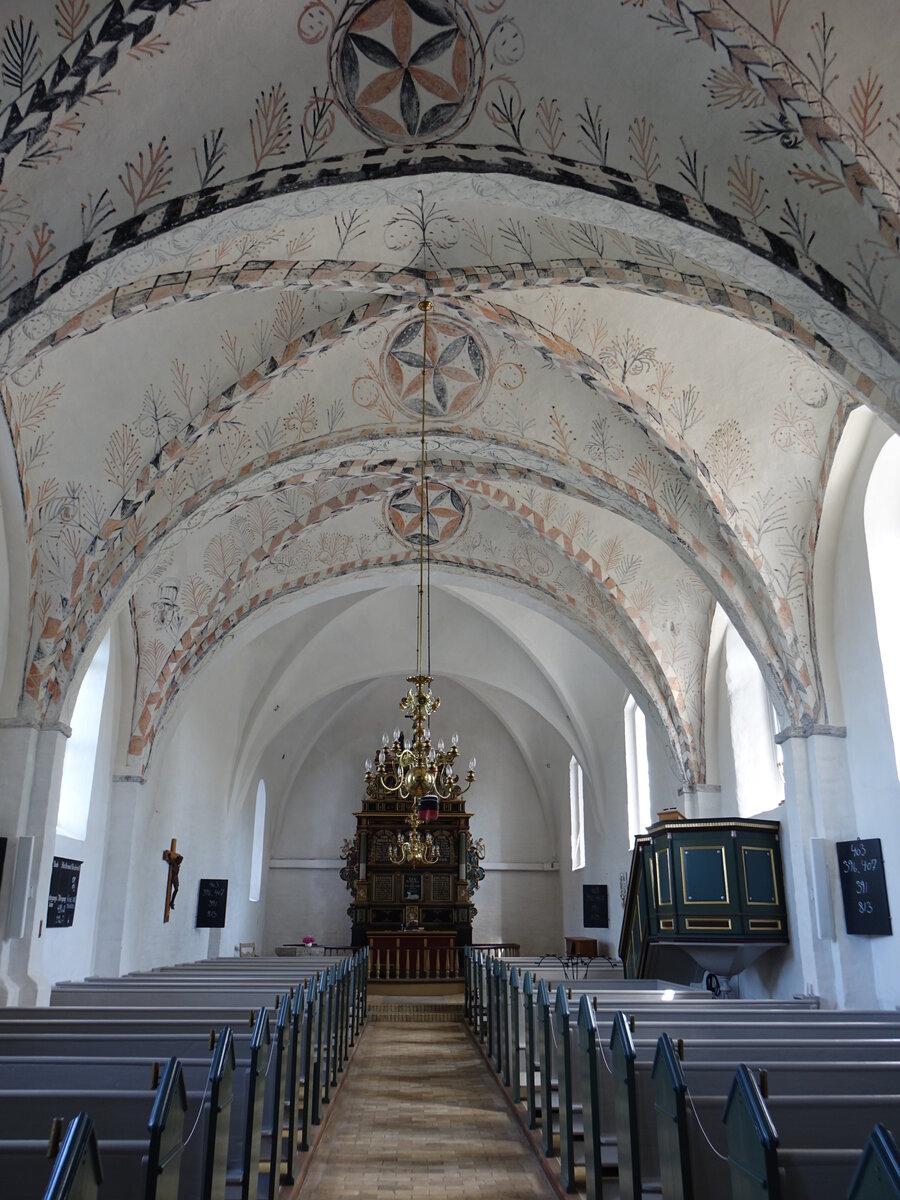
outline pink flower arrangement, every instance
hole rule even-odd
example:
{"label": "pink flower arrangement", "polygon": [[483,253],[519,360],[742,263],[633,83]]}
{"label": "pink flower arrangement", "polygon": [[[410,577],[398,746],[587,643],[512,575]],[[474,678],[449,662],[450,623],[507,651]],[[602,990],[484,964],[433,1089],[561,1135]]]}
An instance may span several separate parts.
{"label": "pink flower arrangement", "polygon": [[308,946],[314,945],[316,940],[314,936],[307,936],[302,939],[302,944]]}

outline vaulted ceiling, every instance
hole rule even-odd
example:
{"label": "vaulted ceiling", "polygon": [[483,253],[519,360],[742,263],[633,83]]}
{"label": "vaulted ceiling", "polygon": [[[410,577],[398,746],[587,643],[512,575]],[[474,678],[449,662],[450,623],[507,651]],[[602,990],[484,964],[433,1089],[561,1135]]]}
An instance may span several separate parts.
{"label": "vaulted ceiling", "polygon": [[794,0],[475,1],[449,0],[171,0],[102,5],[93,0],[1,5],[0,365],[10,442],[4,508],[12,575],[5,710],[44,721],[58,720],[81,662],[112,613],[129,611],[136,665],[128,767],[142,772],[183,687],[237,625],[335,580],[376,579],[415,561],[422,295],[435,298],[426,351],[432,561],[441,575],[516,595],[565,620],[658,712],[685,783],[705,781],[704,680],[712,611],[721,603],[764,668],[783,715],[795,723],[822,719],[823,699],[813,621],[812,568],[829,469],[849,411],[862,402],[900,429],[898,243],[900,204],[898,37],[887,0],[859,6]]}

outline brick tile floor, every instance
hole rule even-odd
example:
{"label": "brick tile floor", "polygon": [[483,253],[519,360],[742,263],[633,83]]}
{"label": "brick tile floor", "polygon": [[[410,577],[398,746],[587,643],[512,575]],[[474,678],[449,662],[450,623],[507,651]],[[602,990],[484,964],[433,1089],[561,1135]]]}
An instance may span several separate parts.
{"label": "brick tile floor", "polygon": [[466,1029],[462,1025],[375,1023],[368,1024],[300,1192],[301,1200],[326,1200],[348,1197],[401,1200],[465,1200],[483,1196],[506,1200],[553,1196],[544,1175]]}

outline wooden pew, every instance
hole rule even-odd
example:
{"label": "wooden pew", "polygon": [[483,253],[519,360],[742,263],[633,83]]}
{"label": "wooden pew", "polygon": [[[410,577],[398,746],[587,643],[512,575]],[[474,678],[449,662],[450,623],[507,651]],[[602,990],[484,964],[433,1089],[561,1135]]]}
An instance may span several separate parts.
{"label": "wooden pew", "polygon": [[[678,1079],[678,1059],[671,1046],[661,1052],[655,1084],[658,1134],[663,1180],[668,1179],[675,1198],[690,1185],[699,1196],[730,1186],[734,1195],[742,1198],[844,1200],[867,1136],[881,1114],[893,1123],[900,1119],[900,1098],[896,1095],[809,1094],[776,1096],[764,1101],[757,1083],[745,1065],[739,1067],[726,1095],[691,1095],[684,1078]],[[728,1142],[722,1140],[722,1121]]]}
{"label": "wooden pew", "polygon": [[[689,1195],[689,1167],[682,1168],[687,1125],[683,1125],[685,1096],[702,1094],[702,1105],[715,1109],[717,1092],[722,1103],[733,1076],[734,1060],[747,1050],[741,1042],[728,1044],[722,1061],[680,1061],[667,1034],[660,1037],[651,1071],[647,1062],[639,1062],[624,1014],[619,1014],[614,1022],[611,1048],[616,1089],[615,1120],[622,1197],[639,1194],[639,1186],[659,1177],[678,1177],[680,1184],[667,1183],[675,1195]],[[804,1118],[805,1104],[791,1101],[791,1093],[819,1098],[838,1097],[854,1109],[873,1092],[881,1098],[882,1112],[897,1111],[896,1097],[900,1091],[900,1061],[873,1063],[861,1068],[851,1042],[844,1060],[823,1060],[821,1051],[809,1060],[785,1058],[793,1053],[773,1044],[761,1046],[753,1064],[761,1070],[780,1113]],[[841,1168],[846,1183],[860,1147],[818,1157],[821,1170],[834,1172]],[[804,1151],[789,1164],[809,1175],[810,1165]],[[579,1016],[586,1025],[594,1014],[584,1005]],[[679,1158],[675,1155],[672,1138],[679,1140]],[[695,1048],[700,1055],[707,1053],[702,1042]]]}
{"label": "wooden pew", "polygon": [[[34,1130],[46,1128],[49,1113],[83,1130],[72,1138],[87,1136],[82,1118],[89,1108],[97,1113],[95,1126],[93,1117],[89,1120],[92,1142],[104,1161],[105,1196],[139,1196],[147,1200],[177,1200],[179,1160],[182,1148],[188,1097],[178,1061],[173,1058],[167,1063],[157,1089],[100,1091],[22,1090],[0,1094],[1,1159],[5,1194],[12,1196],[37,1195],[36,1182],[47,1179],[46,1139],[34,1138]],[[54,1166],[50,1185],[61,1190],[65,1183]],[[69,1155],[69,1167],[64,1169],[71,1184],[73,1150]]]}
{"label": "wooden pew", "polygon": [[[235,1055],[236,1041],[247,1047],[246,1028],[227,1044],[220,1038],[222,1070],[214,1080],[212,1070],[203,1093],[196,1089],[204,1063],[190,1060],[207,1051],[211,1023],[229,1010],[216,1007],[216,987],[211,984],[201,992],[207,1007],[195,1006],[186,1034],[181,1001],[197,990],[193,980],[189,987],[169,986],[158,999],[172,1006],[173,1017],[160,1016],[160,1008],[148,1009],[154,1033],[137,1032],[147,1018],[130,1007],[132,999],[146,998],[146,989],[116,988],[121,1003],[88,1010],[62,1005],[35,1018],[9,1019],[8,1009],[0,1020],[0,1053],[56,1056],[61,1053],[97,1056],[84,1064],[83,1075],[97,1079],[106,1070],[107,1082],[128,1082],[135,1069],[147,1069],[147,1058],[159,1058],[164,1044],[187,1056],[186,1071],[192,1082],[186,1096],[202,1118],[191,1126],[198,1133],[190,1152],[182,1156],[181,1167],[191,1200],[217,1185],[222,1171],[214,1166],[221,1159],[222,1131],[229,1121],[210,1122],[213,1109],[218,1116],[230,1109],[230,1123],[237,1124],[234,1077],[242,1059]],[[316,1073],[321,1090],[334,1085],[365,1018],[365,953],[333,966],[327,977],[307,981],[305,990],[283,995],[266,1096],[267,1170],[260,1172],[259,1196],[274,1195],[282,1180],[282,1158],[286,1159],[286,1176],[292,1175],[296,1152],[308,1148],[311,1110],[318,1105],[314,1089],[309,1086],[310,1075]],[[252,1106],[253,1122],[240,1148],[257,1143],[261,1112],[255,1087],[247,1087],[248,1117]],[[117,1155],[128,1139],[100,1139],[100,1146]],[[56,1068],[56,1081],[78,1069],[72,1059]],[[157,1155],[166,1164],[174,1163],[177,1157],[164,1145]],[[241,1194],[257,1195],[249,1179],[245,1189],[241,1170]],[[191,1170],[202,1170],[204,1179],[195,1183]],[[132,1157],[141,1140],[135,1138],[128,1148]],[[127,1091],[116,1090],[128,1109]],[[32,1141],[42,1152],[46,1142],[39,1138]],[[18,1068],[11,1062],[7,1073],[10,1078]],[[169,1170],[166,1179],[177,1175],[177,1167]],[[207,1141],[210,1151],[196,1152]],[[232,1155],[231,1174],[234,1179],[236,1166]],[[84,1079],[76,1090],[85,1092]],[[0,1144],[0,1171],[4,1150]]]}
{"label": "wooden pew", "polygon": [[[832,1045],[831,1039],[838,1035],[843,1053],[868,1058],[900,1055],[900,1043],[896,1037],[872,1038],[866,1035],[886,1029],[896,1033],[896,1015],[886,1013],[852,1013],[836,1015],[829,1013],[816,1014],[798,1009],[787,1013],[783,1010],[776,1013],[778,1021],[761,1021],[762,1012],[757,1008],[754,1012],[755,1020],[742,1022],[735,1028],[732,1002],[707,1002],[702,1007],[661,1005],[641,1008],[638,1018],[642,1028],[660,1019],[659,1014],[664,1011],[668,1018],[675,1018],[678,1031],[688,1032],[702,1046],[701,1039],[717,1032],[716,1023],[709,1020],[712,1015],[728,1022],[722,1029],[729,1037],[718,1039],[718,1050],[728,1055],[731,1070],[740,1057],[742,1043],[752,1034],[751,1045],[771,1053],[773,1036],[777,1043],[801,1039],[791,1045],[791,1055],[801,1061],[805,1057],[818,1057]],[[593,1106],[590,1094],[584,1108],[583,1128],[585,1141],[600,1142],[601,1149],[615,1139],[603,1136],[603,1132],[612,1133],[616,1120],[609,1121],[609,1085],[602,1089],[599,1084],[604,1072],[588,1074],[582,1090],[589,1093],[593,1082]],[[528,1103],[529,1078],[533,1079],[534,1059],[528,1048],[528,1011],[533,1001],[533,981],[527,977],[522,989],[526,1102],[529,1124],[533,1126],[536,1105]],[[573,1119],[576,1117],[579,1097],[576,1090],[569,1097],[560,1077],[558,1100],[560,1124],[565,1130],[568,1118],[564,1111],[566,1103],[571,1099]],[[606,1164],[602,1159],[588,1171],[594,1194],[599,1195],[599,1179]],[[542,1076],[542,1094],[545,1087],[549,1090],[552,1116],[556,1079],[552,1076],[545,1085],[543,1078],[543,1063],[538,1063]],[[582,1044],[595,1046],[595,1037],[590,1028],[592,1021],[585,1021]],[[561,1173],[565,1179],[570,1167],[562,1148]],[[547,1125],[542,1132],[546,1154],[548,1137],[552,1138],[552,1125]],[[580,1016],[587,1005],[592,1019],[596,1015],[586,996],[580,1007]],[[889,1066],[875,1068],[882,1075],[893,1069]],[[605,1108],[605,1120],[601,1121],[596,1110]],[[601,1089],[606,1092],[607,1106],[602,1105]],[[561,1074],[557,1065],[555,1075]],[[596,1062],[596,1051],[591,1058]]]}

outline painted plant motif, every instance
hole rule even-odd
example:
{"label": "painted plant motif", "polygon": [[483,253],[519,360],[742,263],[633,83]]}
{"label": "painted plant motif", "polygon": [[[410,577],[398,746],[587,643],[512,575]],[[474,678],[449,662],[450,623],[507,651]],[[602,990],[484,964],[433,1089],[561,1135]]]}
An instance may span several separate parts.
{"label": "painted plant motif", "polygon": [[464,5],[453,0],[368,0],[349,5],[331,41],[331,81],[348,117],[364,133],[380,141],[404,144],[445,139],[459,132],[470,119],[480,93],[484,54],[479,34]]}

